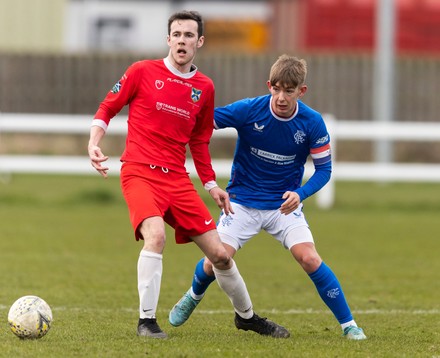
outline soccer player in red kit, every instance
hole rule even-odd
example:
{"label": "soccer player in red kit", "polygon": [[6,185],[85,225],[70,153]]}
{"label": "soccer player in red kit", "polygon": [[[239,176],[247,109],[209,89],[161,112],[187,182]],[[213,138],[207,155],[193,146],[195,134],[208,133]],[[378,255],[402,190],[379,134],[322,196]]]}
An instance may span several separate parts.
{"label": "soccer player in red kit", "polygon": [[236,328],[251,330],[263,335],[287,338],[290,334],[286,329],[269,320],[260,317],[254,313],[251,300],[245,284],[234,262],[220,241],[213,218],[192,184],[185,167],[186,149],[188,145],[201,181],[219,207],[227,213],[231,212],[231,205],[227,193],[217,186],[209,152],[209,143],[213,130],[214,100],[214,86],[211,79],[199,72],[193,62],[197,51],[204,43],[203,22],[199,13],[192,11],[182,11],[171,16],[168,21],[167,43],[170,48],[168,56],[164,59],[139,61],[131,65],[101,103],[93,119],[88,148],[92,166],[106,178],[108,169],[104,164],[108,157],[103,154],[99,146],[100,141],[104,136],[110,121],[125,105],[129,105],[128,130],[125,149],[121,157],[122,165],[120,176],[122,191],[128,207],[136,240],[143,240],[143,247],[140,253],[137,266],[140,316],[137,331],[137,335],[158,338],[168,337],[157,324],[156,314],[160,290],[162,271],[162,255],[165,243],[165,222],[174,228],[176,243],[195,242],[213,264],[218,283],[228,296],[234,306]]}

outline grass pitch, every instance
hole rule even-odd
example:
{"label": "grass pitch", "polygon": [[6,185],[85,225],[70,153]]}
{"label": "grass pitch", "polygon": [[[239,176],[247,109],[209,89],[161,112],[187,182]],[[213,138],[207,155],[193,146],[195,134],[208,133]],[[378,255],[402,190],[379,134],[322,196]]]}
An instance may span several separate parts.
{"label": "grass pitch", "polygon": [[[337,274],[358,324],[363,327],[368,337],[368,341],[354,342],[342,338],[339,325],[318,296],[312,283],[286,250],[264,233],[256,237],[236,256],[237,264],[247,284],[257,313],[272,319],[288,328],[293,336],[289,339],[274,339],[238,330],[234,327],[232,307],[227,297],[214,283],[189,321],[176,329],[167,322],[168,311],[190,285],[194,267],[202,253],[194,244],[176,245],[170,229],[164,256],[164,269],[157,321],[170,337],[166,340],[152,340],[136,337],[137,310],[136,265],[141,245],[134,240],[125,204],[120,193],[118,178],[114,177],[105,180],[98,176],[67,176],[15,175],[9,178],[1,176],[0,192],[0,357],[325,357],[440,357],[440,258],[440,186],[435,184],[400,184],[336,183],[336,206],[329,211],[318,210],[312,197],[306,201],[305,212],[312,229],[318,250],[325,261]],[[39,295],[51,305],[55,321],[48,334],[40,340],[30,341],[20,340],[8,329],[7,316],[10,305],[19,297],[28,294]],[[219,214],[210,198],[201,190],[215,217]]]}

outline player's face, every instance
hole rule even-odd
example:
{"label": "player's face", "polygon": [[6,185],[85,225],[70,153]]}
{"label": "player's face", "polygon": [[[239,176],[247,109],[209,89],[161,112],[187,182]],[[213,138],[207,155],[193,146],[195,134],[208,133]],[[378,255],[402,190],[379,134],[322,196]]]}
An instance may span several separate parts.
{"label": "player's face", "polygon": [[295,88],[289,87],[283,87],[278,83],[272,86],[268,80],[267,84],[270,92],[272,96],[272,104],[271,104],[273,112],[280,117],[287,118],[292,116],[296,109],[298,99],[303,96],[307,89],[307,85],[303,85]]}
{"label": "player's face", "polygon": [[171,24],[170,33],[167,37],[167,42],[170,48],[169,59],[175,68],[183,73],[187,73],[190,69],[198,48],[202,47],[204,40],[204,36],[198,38],[198,26],[196,21],[192,20],[176,20]]}

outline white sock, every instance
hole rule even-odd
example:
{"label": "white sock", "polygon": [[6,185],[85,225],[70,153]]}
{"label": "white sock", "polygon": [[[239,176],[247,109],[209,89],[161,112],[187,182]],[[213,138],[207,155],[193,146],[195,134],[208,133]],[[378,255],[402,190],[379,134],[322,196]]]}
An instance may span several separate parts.
{"label": "white sock", "polygon": [[341,324],[342,331],[343,330],[347,327],[352,326],[358,327],[357,326],[357,325],[355,321],[353,320],[350,321],[343,324]]}
{"label": "white sock", "polygon": [[233,305],[236,312],[243,318],[248,319],[252,317],[254,313],[253,311],[251,299],[244,281],[237,268],[233,260],[233,265],[230,269],[226,270],[220,270],[213,267],[214,272],[218,283],[220,287],[228,296],[230,300]]}
{"label": "white sock", "polygon": [[204,297],[205,293],[204,293],[200,295],[195,294],[192,287],[190,287],[190,289],[188,291],[191,297],[195,300],[199,301]]}
{"label": "white sock", "polygon": [[140,318],[155,318],[159,298],[162,272],[162,255],[150,251],[142,250],[139,257],[137,269],[138,275],[138,288],[140,304],[139,308]]}

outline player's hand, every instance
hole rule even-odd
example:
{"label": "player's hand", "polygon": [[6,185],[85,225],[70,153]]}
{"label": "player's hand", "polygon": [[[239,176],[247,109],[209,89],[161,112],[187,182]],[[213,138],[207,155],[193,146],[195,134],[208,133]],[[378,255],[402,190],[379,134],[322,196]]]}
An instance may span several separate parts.
{"label": "player's hand", "polygon": [[299,205],[301,201],[299,195],[295,192],[288,191],[283,194],[282,198],[285,199],[280,208],[281,213],[287,215],[291,213],[298,208]]}
{"label": "player's hand", "polygon": [[215,186],[217,187],[212,188],[209,192],[212,197],[217,204],[219,208],[223,210],[226,215],[229,215],[230,213],[234,213],[230,202],[229,195],[227,192],[220,188],[221,187]]}
{"label": "player's hand", "polygon": [[97,145],[89,145],[88,149],[88,153],[91,161],[92,166],[105,178],[107,178],[107,172],[109,168],[101,165],[104,161],[108,160],[108,156],[105,156]]}

